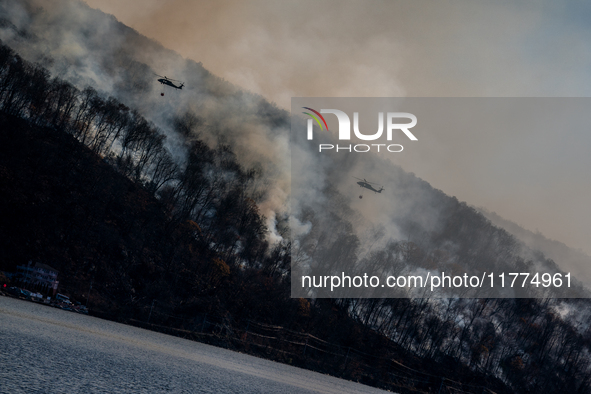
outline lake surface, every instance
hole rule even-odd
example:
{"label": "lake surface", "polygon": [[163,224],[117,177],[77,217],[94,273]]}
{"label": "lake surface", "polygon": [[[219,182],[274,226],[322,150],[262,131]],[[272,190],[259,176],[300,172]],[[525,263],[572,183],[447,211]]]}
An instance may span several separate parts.
{"label": "lake surface", "polygon": [[0,296],[0,393],[202,393],[332,393],[336,394],[357,393],[384,393],[384,391],[294,367],[183,339],[29,302]]}

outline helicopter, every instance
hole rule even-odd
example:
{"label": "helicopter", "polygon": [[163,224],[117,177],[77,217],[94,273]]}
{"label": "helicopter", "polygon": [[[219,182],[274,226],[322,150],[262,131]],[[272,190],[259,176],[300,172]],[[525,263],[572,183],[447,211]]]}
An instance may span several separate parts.
{"label": "helicopter", "polygon": [[[160,77],[157,81],[164,85],[167,85],[176,89],[182,89],[184,85],[184,83],[180,81],[169,78],[165,76],[161,76],[157,74],[154,74],[159,77]],[[178,86],[174,83],[172,82],[176,82],[181,84]],[[161,96],[164,96],[164,92],[161,92]]]}
{"label": "helicopter", "polygon": [[[381,185],[379,190],[375,189],[372,185],[378,185],[375,183],[369,182],[365,179],[361,179],[356,177],[352,177],[360,181],[356,182],[360,187],[365,188],[374,192],[375,193],[381,193],[384,189]],[[359,197],[361,200],[363,197],[361,194]]]}

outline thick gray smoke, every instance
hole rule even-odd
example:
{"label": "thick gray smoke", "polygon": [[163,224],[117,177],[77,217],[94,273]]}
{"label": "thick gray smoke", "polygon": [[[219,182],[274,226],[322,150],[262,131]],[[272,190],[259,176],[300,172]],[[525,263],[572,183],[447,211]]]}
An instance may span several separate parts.
{"label": "thick gray smoke", "polygon": [[[106,96],[113,96],[130,107],[138,109],[147,119],[155,123],[167,137],[166,145],[180,164],[185,160],[185,139],[173,130],[173,119],[191,112],[199,121],[192,132],[211,146],[221,143],[230,144],[240,163],[248,168],[257,168],[263,174],[256,186],[265,191],[257,202],[267,219],[272,241],[282,238],[276,226],[280,217],[290,210],[295,220],[290,224],[294,233],[304,236],[314,229],[313,221],[328,219],[333,223],[347,227],[358,243],[351,258],[362,259],[396,239],[410,242],[431,253],[445,252],[448,257],[439,259],[450,264],[458,263],[452,258],[461,247],[448,240],[441,241],[434,252],[428,241],[433,234],[444,232],[443,224],[447,218],[444,209],[452,209],[453,201],[387,160],[356,162],[341,160],[313,165],[319,158],[303,151],[308,164],[320,170],[301,174],[295,185],[303,194],[297,195],[290,209],[291,181],[289,135],[289,114],[264,100],[261,96],[246,92],[211,74],[199,63],[185,59],[119,22],[115,19],[76,0],[5,0],[0,2],[0,39],[26,59],[44,65],[55,76],[69,81],[81,88],[90,85]],[[352,175],[383,184],[388,193],[357,199],[359,191]],[[156,74],[182,81],[186,85],[181,91],[158,84]],[[312,218],[307,216],[306,209],[314,206],[323,208]]]}
{"label": "thick gray smoke", "polygon": [[[136,109],[148,119],[156,124],[167,137],[166,145],[178,162],[182,163],[185,157],[184,139],[172,130],[172,120],[189,112],[202,121],[193,131],[212,147],[221,142],[231,146],[243,167],[259,169],[264,175],[258,187],[267,191],[258,203],[262,213],[268,218],[268,226],[273,232],[276,215],[287,210],[286,203],[289,193],[288,114],[265,101],[262,97],[246,92],[211,74],[199,63],[185,59],[119,22],[114,18],[75,0],[29,0],[21,1],[5,0],[0,3],[1,26],[0,39],[15,50],[27,60],[39,63],[48,68],[52,75],[71,82],[81,89],[90,85],[105,96],[112,96],[128,106]],[[186,86],[179,90],[157,83],[157,74],[182,81]]]}

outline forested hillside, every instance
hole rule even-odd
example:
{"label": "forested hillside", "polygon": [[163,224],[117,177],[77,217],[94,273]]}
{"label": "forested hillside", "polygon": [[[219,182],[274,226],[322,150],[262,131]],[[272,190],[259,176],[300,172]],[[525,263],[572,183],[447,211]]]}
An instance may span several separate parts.
{"label": "forested hillside", "polygon": [[[113,98],[103,97],[91,88],[80,90],[60,78],[52,78],[43,67],[25,61],[3,44],[0,53],[0,103],[2,111],[0,170],[1,206],[5,216],[0,244],[0,270],[11,271],[30,260],[40,261],[59,269],[61,290],[82,302],[88,300],[92,313],[125,322],[149,320],[161,326],[198,330],[204,313],[224,320],[226,346],[240,347],[240,332],[248,333],[249,321],[286,327],[295,332],[308,333],[338,346],[374,355],[372,361],[357,359],[353,350],[335,364],[327,352],[304,352],[298,357],[272,357],[401,391],[437,392],[437,383],[450,379],[465,383],[464,391],[488,388],[495,392],[511,392],[495,376],[518,392],[589,392],[589,304],[585,301],[497,299],[478,300],[446,299],[364,299],[306,300],[289,298],[289,241],[270,243],[264,221],[257,208],[257,170],[242,167],[229,146],[220,143],[214,149],[191,133],[203,120],[189,114],[174,119],[173,128],[190,152],[185,166],[178,166],[168,153],[158,129],[138,113]],[[389,244],[390,254],[409,263],[427,261],[420,245],[406,240]],[[486,226],[487,221],[466,205],[450,199],[453,209]],[[383,360],[395,360],[416,371],[413,379],[392,373],[394,364]],[[463,232],[475,224],[460,221]],[[287,232],[287,225],[277,226]]]}
{"label": "forested hillside", "polygon": [[[288,156],[289,114],[256,95],[242,91],[208,72],[200,63],[184,59],[112,18],[75,0],[0,0],[0,35],[6,42],[0,48],[0,207],[4,219],[0,228],[0,271],[14,272],[16,266],[33,260],[59,269],[60,291],[88,305],[93,315],[171,332],[401,392],[501,392],[591,393],[590,336],[591,309],[587,300],[535,299],[290,299],[290,214],[300,222],[296,251],[317,262],[351,267],[361,262],[380,267],[410,267],[426,270],[440,265],[453,272],[464,272],[472,267],[511,267],[523,272],[540,266],[557,271],[565,268],[538,251],[528,248],[468,205],[433,188],[428,183],[392,164],[387,170],[392,211],[379,213],[392,219],[396,232],[381,231],[379,245],[368,239],[348,196],[342,195],[332,181],[309,187],[322,198],[329,195],[340,203],[324,205],[305,200],[297,212],[287,203],[290,191]],[[182,92],[161,91],[154,77],[155,71],[181,79],[187,84]],[[337,249],[329,241],[326,235],[347,237],[347,248]]]}
{"label": "forested hillside", "polygon": [[531,249],[541,251],[546,256],[556,262],[560,262],[561,268],[571,270],[580,280],[589,283],[590,278],[587,271],[587,267],[591,266],[591,256],[589,256],[582,251],[571,248],[564,243],[546,238],[543,234],[527,230],[515,223],[505,219],[493,212],[488,211],[483,208],[477,208],[477,211],[481,213],[495,225],[506,230],[525,245]]}

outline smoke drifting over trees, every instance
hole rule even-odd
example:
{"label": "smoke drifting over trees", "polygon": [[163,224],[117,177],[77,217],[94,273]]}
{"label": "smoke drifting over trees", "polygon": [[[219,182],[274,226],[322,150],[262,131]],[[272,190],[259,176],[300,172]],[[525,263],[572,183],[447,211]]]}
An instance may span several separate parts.
{"label": "smoke drifting over trees", "polygon": [[[256,202],[265,218],[271,241],[282,239],[276,227],[289,210],[295,218],[301,213],[298,200],[292,208],[288,206],[291,184],[288,138],[289,115],[256,95],[245,92],[212,75],[198,63],[184,59],[99,11],[91,9],[82,3],[63,0],[42,1],[29,0],[2,3],[5,17],[0,37],[27,59],[47,67],[51,74],[73,83],[82,91],[88,84],[105,97],[110,96],[139,112],[155,125],[157,133],[168,137],[162,142],[172,160],[182,168],[187,164],[189,140],[196,136],[212,149],[219,145],[229,146],[242,166],[259,174],[252,184]],[[411,177],[396,175],[402,172],[388,163],[379,163],[372,168],[363,168],[362,172],[374,174],[388,186],[389,198],[377,208],[347,202],[365,223],[354,223],[358,237],[366,231],[375,232],[379,229],[367,229],[367,222],[373,222],[385,212],[393,219],[386,229],[387,237],[422,243],[423,233],[440,232],[448,214],[444,213],[443,200]],[[322,200],[328,183],[346,183],[350,180],[333,178],[334,173],[310,174],[304,187],[310,190],[305,200],[309,204]],[[181,92],[158,84],[154,73],[182,80],[186,86]],[[193,118],[191,129],[184,128],[184,134],[174,131],[175,119]],[[162,159],[155,174],[166,180],[164,163],[170,159]],[[457,248],[451,240],[444,249],[454,257]],[[310,227],[305,222],[293,227],[296,232]],[[349,168],[345,175],[356,175],[361,168]],[[106,143],[100,137],[94,143],[105,149]],[[442,249],[440,244],[426,249]],[[165,97],[158,95],[163,90]]]}
{"label": "smoke drifting over trees", "polygon": [[[104,97],[111,96],[142,114],[159,129],[158,133],[168,136],[163,143],[176,163],[184,167],[188,156],[187,141],[173,129],[174,119],[188,115],[201,120],[191,132],[209,146],[230,145],[242,164],[265,174],[264,187],[269,193],[262,193],[258,202],[263,214],[269,219],[267,226],[273,229],[273,222],[278,213],[285,211],[286,198],[289,193],[288,136],[288,115],[267,102],[262,97],[247,93],[212,75],[198,63],[184,59],[100,12],[75,1],[7,1],[0,3],[3,15],[0,32],[0,38],[27,60],[47,68],[51,75],[68,81],[81,90],[90,85]],[[154,74],[165,75],[183,81],[186,86],[181,92],[159,85]]]}
{"label": "smoke drifting over trees", "polygon": [[[90,242],[96,230],[114,248],[96,256],[88,256],[101,270],[85,259],[67,259],[61,269],[72,272],[67,279],[87,283],[95,271],[100,272],[102,309],[111,312],[119,308],[139,319],[146,310],[156,287],[165,311],[188,320],[203,312],[227,313],[229,324],[242,324],[249,318],[311,331],[345,347],[361,341],[365,334],[356,335],[354,330],[368,330],[392,347],[428,360],[458,363],[503,380],[517,392],[589,392],[591,373],[589,362],[589,304],[585,301],[496,299],[352,299],[312,300],[312,307],[303,311],[301,302],[289,299],[288,233],[297,232],[300,249],[293,252],[341,268],[367,262],[382,267],[431,269],[434,264],[447,264],[452,270],[481,265],[491,270],[503,264],[523,270],[538,264],[554,264],[541,254],[519,255],[524,247],[473,209],[396,167],[389,167],[389,185],[395,192],[397,208],[389,228],[373,228],[364,221],[376,213],[356,208],[323,174],[318,184],[310,183],[312,200],[299,202],[297,209],[289,213],[288,114],[258,96],[243,92],[207,72],[200,64],[183,59],[101,13],[72,0],[17,2],[3,1],[0,37],[13,48],[0,46],[0,107],[5,115],[22,118],[45,131],[72,136],[105,162],[134,183],[117,180],[105,204],[93,205],[90,223],[82,233],[67,228],[46,243],[65,248]],[[128,196],[121,190],[141,185],[146,193],[135,199],[142,223],[135,222],[126,212],[115,213]],[[188,87],[181,92],[167,91],[162,98],[152,72],[182,79]],[[88,192],[97,192],[110,176],[101,171],[88,178]],[[342,318],[351,332],[336,331],[331,323]],[[72,170],[79,182],[90,165],[85,158],[85,165]],[[52,251],[54,258],[61,253],[84,256],[81,251]],[[297,218],[296,226],[288,227],[287,213]],[[27,252],[2,252],[22,259]],[[327,195],[340,204],[321,204]],[[374,342],[371,351],[377,354],[384,349]],[[345,237],[347,248],[334,247]],[[21,261],[11,261],[1,268],[10,268]],[[375,248],[368,240],[381,239]],[[122,218],[115,229],[108,226]]]}

